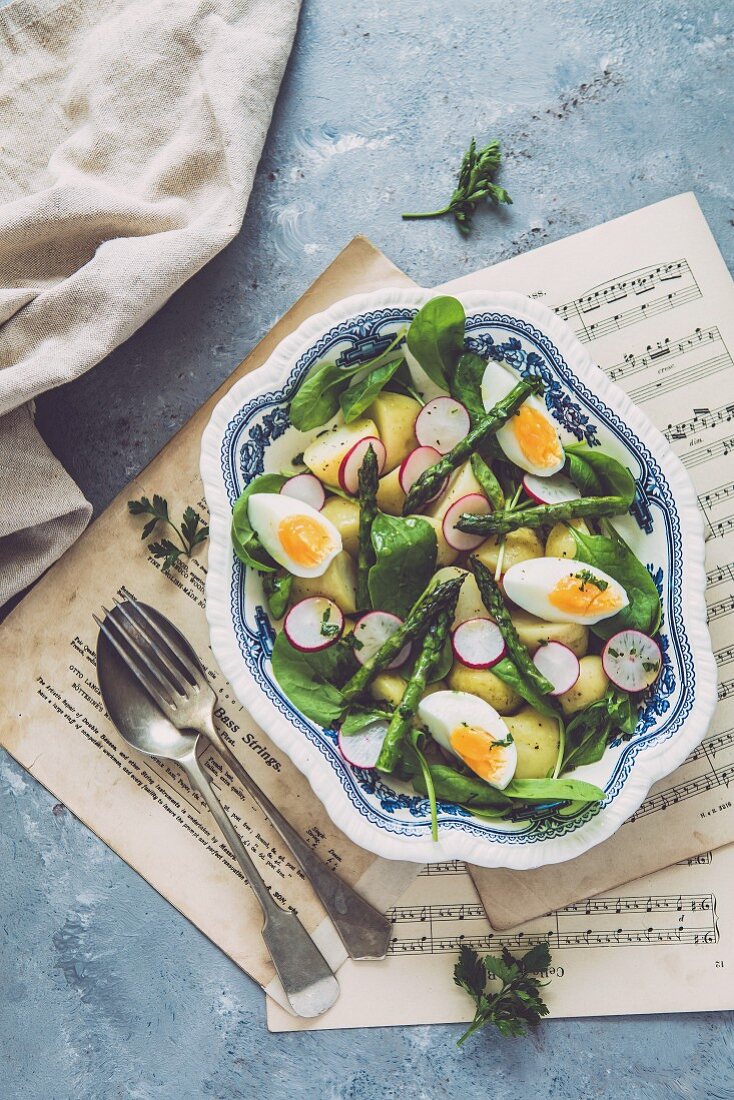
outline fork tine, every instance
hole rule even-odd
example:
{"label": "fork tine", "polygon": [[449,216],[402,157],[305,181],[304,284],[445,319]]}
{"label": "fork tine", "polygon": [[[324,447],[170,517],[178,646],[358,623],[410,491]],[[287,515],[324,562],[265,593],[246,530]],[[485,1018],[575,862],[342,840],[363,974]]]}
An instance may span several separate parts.
{"label": "fork tine", "polygon": [[167,648],[173,656],[180,664],[186,675],[195,687],[200,687],[202,682],[209,683],[205,673],[177,643],[174,637],[164,633],[159,625],[153,620],[144,607],[133,597],[128,596],[127,600],[132,606],[137,614],[146,621],[162,647]]}
{"label": "fork tine", "polygon": [[[153,678],[149,676],[150,666],[139,664],[126,647],[122,644],[108,625],[108,621],[118,629],[118,625],[111,617],[109,612],[104,608],[106,619],[102,620],[94,613],[93,618],[100,630],[141,685],[164,712],[170,710],[175,704],[172,697],[163,694]],[[127,643],[127,636],[123,635]]]}
{"label": "fork tine", "polygon": [[[160,666],[163,677],[178,694],[184,696],[188,694],[189,685],[184,683],[181,673],[169,658],[161,644],[160,631],[154,626],[152,630],[138,622],[123,603],[115,599],[117,609],[126,622],[150,649],[155,662]],[[130,636],[130,631],[126,629],[126,634]]]}

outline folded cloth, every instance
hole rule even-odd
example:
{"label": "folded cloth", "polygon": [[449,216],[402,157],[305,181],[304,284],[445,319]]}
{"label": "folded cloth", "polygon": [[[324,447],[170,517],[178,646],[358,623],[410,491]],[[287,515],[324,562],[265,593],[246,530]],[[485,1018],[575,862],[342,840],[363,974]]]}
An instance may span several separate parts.
{"label": "folded cloth", "polygon": [[241,224],[278,88],[294,36],[300,0],[18,0],[0,11],[0,470],[0,605],[39,575],[83,530],[92,509],[41,441],[26,403],[43,391],[78,377],[134,332],[182,284],[233,238]]}

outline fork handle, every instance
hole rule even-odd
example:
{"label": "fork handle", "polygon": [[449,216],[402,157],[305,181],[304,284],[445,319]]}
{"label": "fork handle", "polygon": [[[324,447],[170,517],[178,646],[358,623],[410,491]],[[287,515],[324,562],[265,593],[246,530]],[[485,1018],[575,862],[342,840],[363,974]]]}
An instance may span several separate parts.
{"label": "fork handle", "polygon": [[257,897],[265,917],[262,934],[274,966],[293,1011],[298,1015],[306,1017],[318,1016],[333,1004],[339,993],[338,983],[329,965],[294,912],[283,910],[272,897],[254,862],[237,833],[196,756],[196,749],[180,761],[191,783],[206,802],[244,874],[247,882]]}
{"label": "fork handle", "polygon": [[238,780],[265,812],[292,852],[315,891],[336,929],[349,956],[355,960],[378,960],[386,957],[392,934],[392,927],[388,919],[338,876],[308,845],[247,772],[231,750],[216,732],[213,737],[207,730],[207,734]]}

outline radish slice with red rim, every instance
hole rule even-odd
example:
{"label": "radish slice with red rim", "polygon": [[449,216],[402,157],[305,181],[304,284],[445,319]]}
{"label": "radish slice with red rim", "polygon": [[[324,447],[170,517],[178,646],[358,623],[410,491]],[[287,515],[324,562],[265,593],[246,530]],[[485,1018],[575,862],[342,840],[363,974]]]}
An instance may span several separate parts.
{"label": "radish slice with red rim", "polygon": [[469,433],[471,426],[470,416],[465,406],[451,397],[441,396],[429,401],[421,410],[416,419],[415,426],[415,435],[420,445],[433,447],[441,454],[447,454]]}
{"label": "radish slice with red rim", "polygon": [[527,495],[540,504],[556,504],[581,498],[581,493],[571,480],[562,474],[556,474],[546,477],[526,473],[523,478],[523,487]]}
{"label": "radish slice with red rim", "polygon": [[605,672],[611,682],[620,689],[634,693],[643,691],[652,685],[659,675],[662,667],[662,651],[656,640],[640,631],[630,629],[619,632],[607,641],[602,652],[602,664]]}
{"label": "radish slice with red rim", "polygon": [[[402,491],[407,494],[413,485],[424,472],[442,459],[441,453],[433,447],[422,446],[413,450],[403,461],[399,469],[398,478]],[[445,489],[448,479],[447,477],[441,484],[438,490],[427,503],[436,500]]]}
{"label": "radish slice with red rim", "polygon": [[533,656],[533,662],[538,670],[553,686],[552,696],[558,696],[570,690],[576,683],[580,674],[580,662],[575,653],[565,644],[555,641],[550,641],[540,647]]}
{"label": "radish slice with red rim", "polygon": [[376,719],[354,734],[345,735],[340,731],[338,737],[338,748],[344,759],[351,765],[358,768],[371,769],[375,767],[389,726],[388,720]]}
{"label": "radish slice with red rim", "polygon": [[325,597],[316,596],[301,600],[292,607],[286,616],[283,629],[290,643],[296,648],[306,653],[324,649],[336,642],[342,633],[344,625],[344,616],[337,604]]}
{"label": "radish slice with red rim", "polygon": [[474,549],[484,542],[487,536],[482,534],[473,534],[460,531],[456,526],[462,515],[468,513],[475,515],[482,515],[487,514],[492,510],[489,502],[484,495],[476,493],[470,493],[460,498],[451,505],[445,513],[442,526],[444,538],[449,546],[459,551],[468,551]]}
{"label": "radish slice with red rim", "polygon": [[342,490],[352,495],[356,495],[359,487],[358,474],[370,445],[374,449],[377,459],[378,475],[382,473],[386,460],[386,450],[379,437],[364,437],[352,446],[343,458],[339,467],[338,476],[339,483]]}
{"label": "radish slice with red rim", "polygon": [[[363,615],[356,624],[354,630],[354,653],[360,663],[365,664],[378,650],[382,645],[402,624],[403,620],[391,613],[380,611],[373,611]],[[397,668],[405,662],[409,654],[411,646],[409,642],[386,668],[389,670]]]}
{"label": "radish slice with red rim", "polygon": [[301,473],[289,478],[280,489],[280,493],[309,505],[319,512],[322,508],[326,499],[326,495],[323,486],[317,477],[310,473]]}
{"label": "radish slice with red rim", "polygon": [[462,664],[475,669],[489,668],[498,663],[506,653],[506,645],[500,629],[494,621],[484,618],[474,618],[461,623],[452,633],[452,645],[455,656]]}

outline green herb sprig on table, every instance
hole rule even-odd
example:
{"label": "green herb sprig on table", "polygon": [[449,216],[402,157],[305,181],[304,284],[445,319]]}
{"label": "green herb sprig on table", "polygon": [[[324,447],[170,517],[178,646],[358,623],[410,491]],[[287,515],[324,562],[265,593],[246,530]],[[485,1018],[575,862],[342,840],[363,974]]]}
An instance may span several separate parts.
{"label": "green herb sprig on table", "polygon": [[[535,975],[547,973],[551,959],[548,941],[542,941],[534,946],[521,958],[515,957],[503,946],[501,958],[490,956],[481,959],[471,947],[462,945],[454,971],[454,983],[468,993],[475,1003],[475,1016],[469,1027],[458,1041],[459,1045],[485,1025],[491,1023],[505,1036],[520,1036],[526,1034],[527,1026],[535,1026],[549,1011],[540,994],[543,985]],[[486,990],[488,978],[496,978],[503,984],[496,994]]]}
{"label": "green herb sprig on table", "polygon": [[403,219],[421,219],[434,218],[453,213],[459,229],[464,235],[468,235],[472,227],[472,216],[478,204],[483,200],[496,205],[501,203],[512,204],[512,199],[506,190],[493,182],[493,177],[501,162],[500,141],[494,140],[480,150],[476,149],[476,140],[472,138],[470,145],[462,160],[457,185],[447,205],[434,211],[418,213],[403,213]]}
{"label": "green herb sprig on table", "polygon": [[170,518],[166,499],[154,493],[152,501],[146,496],[128,502],[128,508],[131,515],[146,515],[151,517],[144,525],[141,536],[142,541],[149,538],[160,522],[171,528],[179,540],[179,545],[166,537],[148,543],[148,550],[157,559],[163,559],[162,569],[166,573],[181,556],[190,557],[195,547],[205,541],[209,535],[209,526],[203,523],[201,516],[190,505],[185,509],[180,525],[176,525]]}

